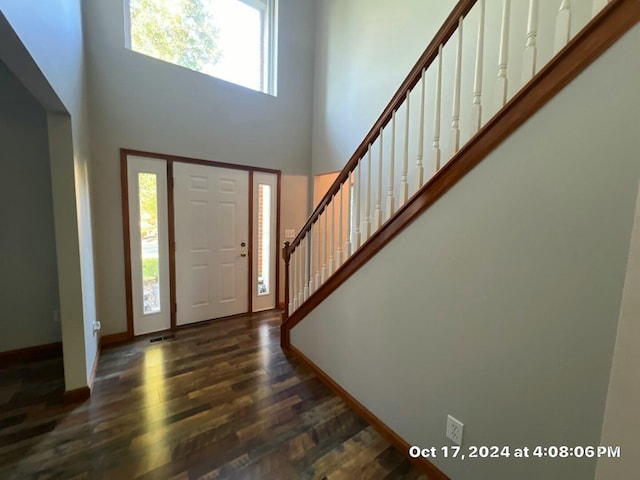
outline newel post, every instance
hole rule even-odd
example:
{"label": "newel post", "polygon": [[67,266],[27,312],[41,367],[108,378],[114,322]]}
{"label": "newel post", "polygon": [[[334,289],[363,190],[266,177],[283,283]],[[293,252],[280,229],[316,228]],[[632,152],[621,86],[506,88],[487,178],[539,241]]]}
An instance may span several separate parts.
{"label": "newel post", "polygon": [[290,288],[290,259],[291,255],[290,248],[290,242],[285,240],[282,252],[282,257],[284,261],[285,267],[284,303],[283,318],[281,328],[281,347],[284,349],[288,349],[289,345],[289,331],[285,324],[289,316]]}

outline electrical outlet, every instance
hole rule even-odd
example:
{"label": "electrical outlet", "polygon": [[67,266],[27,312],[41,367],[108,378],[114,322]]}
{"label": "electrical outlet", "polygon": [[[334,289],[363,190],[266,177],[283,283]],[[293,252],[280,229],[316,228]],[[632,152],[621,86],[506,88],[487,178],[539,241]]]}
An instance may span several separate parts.
{"label": "electrical outlet", "polygon": [[293,229],[285,229],[285,239],[295,239],[296,235],[296,231]]}
{"label": "electrical outlet", "polygon": [[461,422],[450,415],[449,414],[447,418],[446,431],[446,437],[456,444],[458,445],[462,445],[463,434],[463,430],[464,426]]}

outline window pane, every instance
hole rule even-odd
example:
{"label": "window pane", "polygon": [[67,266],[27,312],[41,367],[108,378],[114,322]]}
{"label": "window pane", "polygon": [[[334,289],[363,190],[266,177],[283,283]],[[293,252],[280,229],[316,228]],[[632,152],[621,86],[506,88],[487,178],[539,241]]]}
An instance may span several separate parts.
{"label": "window pane", "polygon": [[219,35],[220,57],[218,62],[212,66],[207,73],[225,80],[259,91],[263,90],[263,15],[261,11],[248,5],[240,0],[211,0],[212,7],[219,26]]}
{"label": "window pane", "polygon": [[158,236],[157,178],[155,173],[139,173],[138,178],[140,214],[140,239],[142,264],[143,292],[143,314],[160,313],[160,288]]}
{"label": "window pane", "polygon": [[267,44],[268,15],[270,2],[254,0],[130,0],[130,48],[137,52],[232,82],[255,90],[267,92],[269,88],[266,79],[268,71],[265,64],[268,50],[271,46]]}
{"label": "window pane", "polygon": [[258,189],[258,290],[258,295],[266,295],[270,293],[270,267],[271,247],[270,243],[271,239],[271,185],[259,184]]}
{"label": "window pane", "polygon": [[220,52],[218,47],[219,31],[210,7],[211,0],[130,0],[130,26],[131,48],[135,51],[169,62],[195,70],[201,71],[218,61]]}

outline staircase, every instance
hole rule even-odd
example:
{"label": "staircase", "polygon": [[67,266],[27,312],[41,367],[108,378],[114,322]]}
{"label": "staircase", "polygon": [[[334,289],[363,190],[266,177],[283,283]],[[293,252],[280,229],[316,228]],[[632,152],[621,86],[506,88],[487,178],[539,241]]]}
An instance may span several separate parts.
{"label": "staircase", "polygon": [[[636,0],[558,1],[552,15],[542,8],[540,0],[495,1],[461,0],[452,12],[294,240],[286,243],[283,252],[285,264],[285,309],[281,331],[281,345],[311,367],[393,443],[406,453],[410,444],[388,427],[389,420],[379,418],[353,388],[346,388],[291,344],[291,330],[312,312],[455,186],[521,126],[637,23],[640,19],[640,3]],[[429,462],[420,458],[415,460],[434,478],[448,478]],[[489,7],[500,8],[498,26],[485,24]],[[524,37],[514,38],[513,31],[526,31]],[[497,64],[489,65],[487,58],[498,58]]]}

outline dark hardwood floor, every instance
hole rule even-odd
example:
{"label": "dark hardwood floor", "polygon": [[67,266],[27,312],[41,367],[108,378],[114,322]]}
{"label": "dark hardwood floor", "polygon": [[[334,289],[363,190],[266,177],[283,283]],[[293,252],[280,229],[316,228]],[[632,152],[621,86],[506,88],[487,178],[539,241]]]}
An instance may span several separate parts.
{"label": "dark hardwood floor", "polygon": [[173,339],[152,343],[149,338],[102,351],[91,399],[81,404],[63,405],[62,359],[48,360],[0,369],[0,479],[48,478],[57,479],[324,479],[423,479],[401,453],[396,451],[310,372],[282,353],[279,346],[279,316],[270,313],[226,320],[178,331]]}

